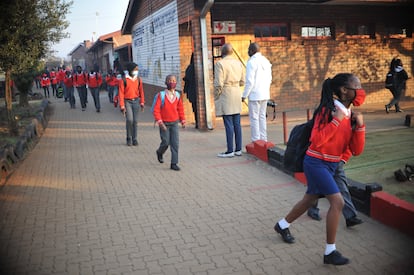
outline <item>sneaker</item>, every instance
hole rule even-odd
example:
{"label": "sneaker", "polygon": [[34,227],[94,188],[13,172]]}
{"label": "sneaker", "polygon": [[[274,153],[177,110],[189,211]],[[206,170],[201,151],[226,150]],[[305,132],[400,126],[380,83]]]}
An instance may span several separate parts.
{"label": "sneaker", "polygon": [[335,250],[328,255],[324,255],[324,264],[340,265],[344,265],[349,263],[350,262],[349,259],[342,256],[341,253],[336,250]]}
{"label": "sneaker", "polygon": [[240,149],[239,151],[235,151],[234,154],[236,156],[242,156],[242,152]]}
{"label": "sneaker", "polygon": [[281,229],[278,223],[279,222],[277,222],[274,227],[274,230],[281,235],[282,239],[287,243],[294,243],[295,241],[294,237],[291,234],[289,230],[289,228]]}
{"label": "sneaker", "polygon": [[170,169],[172,170],[179,171],[180,169],[180,167],[176,164],[171,164]]}
{"label": "sneaker", "polygon": [[234,157],[234,152],[222,152],[224,153],[220,153],[216,156],[218,157],[223,158],[230,158]]}
{"label": "sneaker", "polygon": [[395,111],[398,112],[402,112],[400,113],[405,112],[401,109],[398,109],[398,110]]}
{"label": "sneaker", "polygon": [[391,108],[387,105],[385,105],[385,110],[387,114],[389,113],[390,109]]}
{"label": "sneaker", "polygon": [[138,141],[136,140],[135,139],[132,143],[133,146],[138,146]]}

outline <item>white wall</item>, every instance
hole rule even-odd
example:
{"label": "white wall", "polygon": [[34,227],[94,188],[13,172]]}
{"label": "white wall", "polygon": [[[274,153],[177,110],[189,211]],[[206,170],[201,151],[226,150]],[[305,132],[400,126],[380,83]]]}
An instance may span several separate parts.
{"label": "white wall", "polygon": [[165,87],[165,77],[170,74],[177,75],[177,89],[181,89],[180,63],[179,42],[179,33],[177,7],[176,1],[174,1],[134,25],[132,29],[132,49],[133,61],[138,64],[140,77],[142,78],[144,83]]}

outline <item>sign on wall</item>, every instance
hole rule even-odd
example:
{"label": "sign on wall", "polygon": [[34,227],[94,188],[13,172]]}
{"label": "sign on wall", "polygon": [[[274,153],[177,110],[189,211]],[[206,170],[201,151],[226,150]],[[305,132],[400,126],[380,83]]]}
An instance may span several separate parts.
{"label": "sign on wall", "polygon": [[[172,74],[177,75],[177,80],[181,79],[180,74],[179,30],[178,25],[177,3],[174,1],[150,15],[133,26],[132,31],[132,52],[134,62],[138,64],[139,70],[139,74],[145,83],[163,87],[165,87],[165,79],[167,75]],[[180,86],[181,81],[177,81],[177,89],[181,89]]]}
{"label": "sign on wall", "polygon": [[214,21],[213,24],[213,30],[214,34],[221,34],[232,33],[236,33],[236,22],[234,21]]}

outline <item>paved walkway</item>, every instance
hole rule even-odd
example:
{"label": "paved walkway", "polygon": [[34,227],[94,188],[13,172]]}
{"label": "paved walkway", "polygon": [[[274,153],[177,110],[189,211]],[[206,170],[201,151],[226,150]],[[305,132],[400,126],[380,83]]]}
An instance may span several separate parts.
{"label": "paved walkway", "polygon": [[[206,132],[195,131],[191,126],[180,132],[180,165],[182,170],[178,172],[169,169],[170,153],[165,156],[166,163],[159,164],[154,153],[159,143],[158,129],[153,127],[153,120],[148,107],[139,119],[139,147],[129,147],[125,145],[124,117],[109,104],[105,92],[101,95],[102,113],[96,113],[90,96],[87,111],[73,110],[61,100],[50,100],[54,111],[44,134],[37,145],[0,190],[0,274],[245,274],[409,274],[413,272],[414,239],[361,214],[365,223],[349,230],[341,218],[337,239],[337,248],[351,259],[351,264],[342,267],[326,266],[322,262],[325,240],[325,216],[328,206],[326,200],[321,200],[320,206],[324,221],[314,221],[304,215],[290,227],[298,242],[292,245],[286,244],[273,230],[274,222],[284,216],[303,195],[305,187],[289,176],[247,154],[230,159],[218,159],[215,154],[225,149],[225,135],[221,120],[217,120],[217,129]],[[276,143],[283,142],[280,115],[275,122],[269,122],[269,138]],[[403,114],[392,113],[387,117],[396,127],[402,123]],[[367,123],[378,121],[377,115],[384,118],[384,110],[366,116]],[[244,144],[250,141],[247,119],[243,118]]]}

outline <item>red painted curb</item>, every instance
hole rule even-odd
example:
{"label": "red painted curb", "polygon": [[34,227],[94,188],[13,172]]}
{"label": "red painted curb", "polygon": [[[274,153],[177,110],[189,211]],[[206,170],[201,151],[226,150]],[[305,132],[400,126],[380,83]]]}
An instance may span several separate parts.
{"label": "red painted curb", "polygon": [[250,154],[254,155],[258,158],[266,162],[268,162],[268,152],[267,154],[268,149],[274,147],[275,145],[271,142],[269,142],[261,140],[256,140],[258,141],[255,141],[246,145],[246,151]]}
{"label": "red painted curb", "polygon": [[371,200],[370,207],[371,217],[381,222],[382,223],[397,229],[413,237],[414,237],[414,204],[409,203],[383,191],[379,191],[371,194]]}

